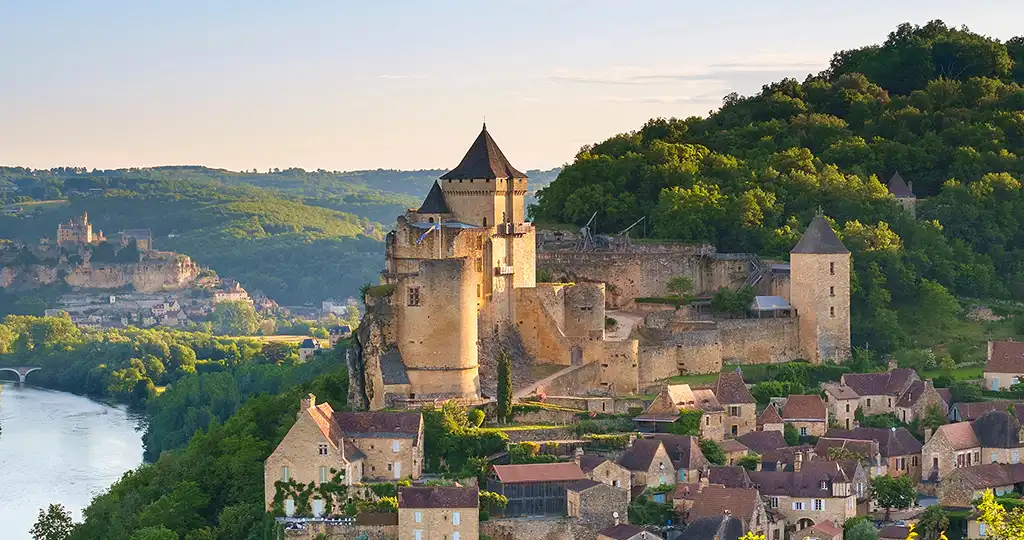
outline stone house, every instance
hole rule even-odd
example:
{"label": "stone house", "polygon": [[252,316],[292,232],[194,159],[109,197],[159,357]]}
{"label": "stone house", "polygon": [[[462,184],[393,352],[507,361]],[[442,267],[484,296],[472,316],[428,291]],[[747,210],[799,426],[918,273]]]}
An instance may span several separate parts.
{"label": "stone house", "polygon": [[1017,384],[1024,373],[1024,342],[1010,341],[989,341],[987,359],[983,375],[984,379],[983,388],[987,390],[1007,390],[1015,384]]}
{"label": "stone house", "polygon": [[991,489],[996,496],[1019,491],[1024,483],[1024,464],[1006,464],[994,463],[960,468],[956,469],[941,481],[938,488],[938,503],[944,506],[965,507],[971,507],[974,500],[978,498],[987,490]]}
{"label": "stone house", "polygon": [[728,515],[702,517],[689,523],[682,533],[676,536],[676,540],[737,540],[744,534],[742,525],[739,520]]}
{"label": "stone house", "polygon": [[767,535],[768,527],[768,521],[766,509],[758,489],[727,488],[723,486],[708,485],[699,490],[698,494],[693,497],[694,501],[687,515],[687,521],[693,521],[701,518],[728,515],[740,520],[745,532]]}
{"label": "stone house", "polygon": [[602,482],[614,487],[625,489],[628,495],[631,488],[631,475],[630,471],[606,457],[593,454],[583,454],[579,451],[575,457],[575,461],[579,466],[586,478],[595,481]]}
{"label": "stone house", "polygon": [[949,388],[935,389],[931,380],[915,380],[897,402],[895,414],[903,422],[908,423],[914,420],[923,418],[928,408],[934,406],[938,408],[944,416],[948,414],[952,401],[952,395]]}
{"label": "stone house", "polygon": [[[268,511],[273,511],[278,482],[308,484],[340,483],[350,486],[365,479],[418,479],[422,473],[423,461],[423,423],[420,413],[402,412],[335,412],[328,403],[317,404],[315,396],[310,393],[300,404],[296,422],[264,463],[265,477],[265,503]],[[312,500],[311,511],[315,516],[324,511],[325,501]],[[282,501],[285,513],[291,516],[295,511],[295,501],[287,498]]]}
{"label": "stone house", "polygon": [[912,183],[905,182],[897,170],[891,178],[887,185],[888,192],[904,209],[912,215],[914,215],[917,202],[917,198],[912,189]]}
{"label": "stone house", "polygon": [[728,439],[720,444],[726,458],[726,464],[730,466],[736,465],[738,461],[749,453],[749,449],[745,445],[734,439]]}
{"label": "stone house", "polygon": [[868,440],[841,438],[835,438],[827,435],[818,439],[814,448],[815,452],[820,459],[838,461],[852,457],[858,458],[867,467],[870,478],[887,474],[886,462],[881,455],[878,442],[874,440]]}
{"label": "stone house", "polygon": [[720,374],[711,388],[720,405],[724,408],[726,413],[724,429],[725,437],[735,437],[756,430],[756,402],[747,388],[741,371],[738,367],[735,371]]}
{"label": "stone house", "polygon": [[793,425],[801,436],[820,436],[824,435],[828,425],[828,414],[824,403],[819,395],[791,395],[786,400],[782,408],[781,416],[784,422]]}
{"label": "stone house", "polygon": [[804,463],[802,459],[796,459],[792,471],[749,471],[751,479],[769,501],[768,507],[781,513],[790,527],[798,531],[809,528],[825,521],[843,522],[857,515],[856,495],[852,487],[852,483],[838,463],[827,461],[809,461]]}
{"label": "stone house", "polygon": [[608,484],[588,479],[584,479],[571,484],[567,488],[567,515],[572,518],[576,518],[594,530],[599,530],[615,525],[616,516],[627,516],[629,501],[629,490],[612,486]]}
{"label": "stone house", "polygon": [[299,357],[300,361],[307,361],[312,358],[316,351],[320,350],[321,346],[318,340],[314,338],[307,338],[301,342],[299,346]]}
{"label": "stone house", "polygon": [[504,495],[509,500],[504,515],[511,517],[526,516],[565,515],[567,501],[566,490],[568,486],[586,478],[580,466],[574,462],[557,462],[553,463],[505,465],[493,465],[487,481],[489,491]]}
{"label": "stone house", "polygon": [[635,487],[640,486],[655,487],[663,485],[674,485],[676,481],[676,471],[662,441],[655,439],[638,439],[622,454],[617,463],[631,472],[631,485]]}
{"label": "stone house", "polygon": [[860,401],[860,396],[851,388],[842,384],[832,383],[827,383],[822,386],[824,393],[824,400],[828,408],[830,415],[835,421],[838,426],[848,429],[855,427],[855,413]]}
{"label": "stone house", "polygon": [[703,414],[701,420],[701,437],[719,441],[724,439],[725,411],[710,388],[691,388],[687,383],[678,385],[666,385],[642,414],[634,419],[642,430],[650,432],[668,432],[670,425],[678,419],[681,410],[700,410]]}
{"label": "stone house", "polygon": [[931,458],[932,467],[922,473],[922,481],[939,482],[954,469],[988,463],[1014,464],[1021,462],[1024,435],[1020,422],[1006,411],[992,411],[973,421],[948,424],[940,427],[935,434],[927,438],[923,451],[925,458]]}
{"label": "stone house", "polygon": [[858,405],[865,415],[888,413],[895,413],[898,400],[910,387],[913,381],[920,379],[915,370],[907,368],[897,368],[884,373],[847,373],[842,375],[840,385],[849,387],[859,395]]}
{"label": "stone house", "polygon": [[706,477],[709,483],[731,488],[739,488],[748,489],[753,487],[753,483],[750,479],[747,469],[739,466],[722,466],[720,467],[711,467],[706,470]]}
{"label": "stone house", "polygon": [[843,526],[835,522],[824,521],[811,527],[798,532],[792,536],[792,540],[842,540],[844,536]]}
{"label": "stone house", "polygon": [[851,481],[851,484],[857,500],[857,515],[865,515],[868,511],[870,494],[869,489],[871,476],[867,465],[863,462],[859,460],[839,460],[838,463]]}
{"label": "stone house", "polygon": [[702,451],[697,437],[672,434],[655,434],[650,437],[662,441],[676,471],[677,482],[696,482],[700,476],[700,472],[710,465]]}
{"label": "stone house", "polygon": [[474,540],[479,538],[479,496],[477,487],[435,487],[403,487],[398,489],[398,509],[399,537],[420,540]]}
{"label": "stone house", "polygon": [[[598,532],[595,540],[655,540],[661,537],[655,533],[647,531],[634,525],[620,523]],[[719,540],[727,540],[723,538]]]}
{"label": "stone house", "polygon": [[904,475],[909,475],[915,479],[920,477],[922,466],[922,450],[923,446],[919,440],[910,433],[907,429],[902,427],[890,429],[880,428],[863,428],[859,427],[852,430],[831,429],[827,432],[826,437],[834,439],[843,439],[867,441],[874,441],[877,445],[881,461],[884,465],[885,474],[894,477]]}
{"label": "stone house", "polygon": [[783,435],[782,430],[764,430],[766,431],[751,432],[736,439],[753,452],[762,455],[767,452],[788,446]]}
{"label": "stone house", "polygon": [[951,406],[948,418],[953,422],[969,422],[977,419],[989,412],[994,411],[1007,411],[1012,406],[1016,412],[1015,416],[1018,418],[1024,417],[1024,402],[1005,400],[991,400],[991,401],[956,403]]}
{"label": "stone house", "polygon": [[784,422],[778,412],[778,410],[775,404],[769,404],[757,419],[756,424],[758,431],[776,431],[780,433],[784,433]]}

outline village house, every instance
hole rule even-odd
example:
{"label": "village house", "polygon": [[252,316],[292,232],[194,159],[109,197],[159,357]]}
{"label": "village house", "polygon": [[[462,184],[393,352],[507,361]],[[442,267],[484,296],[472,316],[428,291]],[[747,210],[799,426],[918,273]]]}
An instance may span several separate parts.
{"label": "village house", "polygon": [[402,487],[397,490],[399,538],[419,540],[475,540],[479,538],[479,495],[477,487]]}
{"label": "village house", "polygon": [[995,463],[958,468],[954,470],[942,480],[938,488],[938,503],[944,506],[959,507],[972,507],[973,501],[978,498],[987,490],[992,490],[996,496],[1019,491],[1020,486],[1024,483],[1024,464],[1008,464]]}
{"label": "village house", "polygon": [[767,452],[788,446],[785,440],[782,430],[764,430],[766,431],[751,432],[736,439],[753,452],[762,455]]}
{"label": "village house", "polygon": [[824,403],[819,395],[790,395],[782,407],[781,416],[783,421],[794,426],[797,430],[800,436],[823,436],[828,426],[828,417],[826,408]]}
{"label": "village house", "polygon": [[837,523],[829,521],[824,521],[811,527],[798,532],[792,536],[792,540],[842,540],[844,536],[843,526]]}
{"label": "village house", "polygon": [[841,376],[840,385],[850,387],[859,397],[858,404],[864,415],[869,415],[896,412],[896,403],[918,378],[916,371],[908,368],[895,369],[893,365],[890,370],[884,373],[846,373]]}
{"label": "village house", "polygon": [[[656,533],[647,531],[634,525],[621,523],[600,531],[596,536],[596,540],[655,540],[661,538]],[[721,538],[718,540],[733,540],[731,539]]]}
{"label": "village house", "polygon": [[897,402],[895,414],[901,421],[906,423],[923,418],[928,409],[934,406],[946,417],[952,403],[952,392],[947,388],[935,389],[932,380],[915,380]]}
{"label": "village house", "polygon": [[739,520],[728,515],[721,515],[702,518],[690,522],[680,535],[676,536],[676,540],[737,540],[744,534],[742,524]]}
{"label": "village house", "polygon": [[488,478],[488,490],[505,496],[509,501],[504,513],[507,517],[558,515],[565,515],[567,510],[567,499],[566,490],[568,486],[586,478],[579,465],[574,462],[558,462],[554,463],[502,465],[493,465]]}
{"label": "village house", "polygon": [[843,439],[867,441],[874,441],[877,445],[881,460],[884,465],[885,474],[892,476],[910,475],[914,479],[920,478],[922,466],[922,443],[904,427],[887,429],[883,428],[863,428],[859,427],[852,430],[831,429],[827,432],[826,437],[833,439]]}
{"label": "village house", "polygon": [[991,411],[974,421],[949,424],[942,426],[933,434],[926,433],[926,440],[922,452],[925,459],[930,460],[931,467],[922,471],[921,481],[940,482],[955,469],[988,463],[1016,464],[1020,463],[1024,436],[1020,422],[1012,415],[1005,411]]}
{"label": "village house", "polygon": [[803,462],[802,454],[797,454],[792,471],[749,471],[750,478],[758,487],[763,495],[769,498],[769,508],[778,510],[785,518],[789,526],[797,530],[802,530],[826,521],[835,521],[843,524],[848,519],[856,516],[856,495],[851,486],[851,481],[838,463],[827,461],[811,461]]}
{"label": "village house", "polygon": [[[296,422],[264,463],[265,475],[265,503],[268,511],[273,511],[279,483],[315,484],[336,483],[350,486],[366,479],[417,479],[422,475],[423,459],[423,423],[420,413],[402,412],[335,412],[328,403],[317,404],[314,394],[310,394],[301,401]],[[286,516],[295,513],[295,501],[289,498],[282,501]],[[313,500],[311,504],[314,517],[323,512],[326,502]]]}
{"label": "village house", "polygon": [[631,472],[607,457],[593,454],[584,454],[581,447],[576,453],[574,459],[587,479],[605,483],[611,486],[623,489],[629,492],[631,488]]}
{"label": "village house", "polygon": [[839,383],[827,383],[822,386],[824,393],[824,400],[828,408],[828,411],[835,420],[836,424],[846,429],[850,429],[855,427],[855,414],[858,407],[860,398],[859,394],[851,388]]}
{"label": "village house", "polygon": [[628,489],[614,487],[609,484],[588,479],[582,479],[567,486],[567,515],[572,518],[576,518],[594,530],[598,530],[613,526],[616,522],[615,516],[627,516],[630,496]]}
{"label": "village house", "polygon": [[908,213],[914,214],[917,201],[916,195],[912,192],[912,183],[905,182],[897,170],[891,178],[887,185],[887,191]]}
{"label": "village house", "polygon": [[638,439],[626,450],[618,460],[618,464],[631,472],[631,483],[632,487],[643,486],[650,488],[666,485],[674,485],[676,481],[676,471],[662,441],[655,439]]}
{"label": "village house", "polygon": [[736,465],[738,461],[749,453],[749,449],[737,440],[733,439],[729,439],[719,444],[726,457],[726,464],[730,466]]}
{"label": "village house", "polygon": [[714,384],[710,387],[719,403],[726,411],[724,430],[726,437],[735,437],[756,430],[756,402],[747,388],[741,371],[738,367],[735,371],[719,374]]}
{"label": "village house", "polygon": [[778,409],[775,404],[769,404],[760,415],[756,422],[757,431],[776,431],[780,433],[784,433],[784,422],[778,412]]}
{"label": "village house", "polygon": [[314,356],[317,351],[321,350],[321,346],[318,340],[314,338],[306,338],[300,343],[298,351],[299,351],[299,357],[300,361],[308,361]]}
{"label": "village house", "polygon": [[840,461],[844,459],[854,458],[863,461],[869,469],[870,477],[885,475],[887,471],[887,461],[883,460],[880,451],[878,442],[874,440],[867,440],[843,438],[833,438],[827,435],[818,439],[815,448],[815,453],[822,459],[827,460]]}
{"label": "village house", "polygon": [[717,467],[711,467],[705,470],[706,476],[710,484],[721,485],[725,487],[749,489],[754,486],[745,467],[735,466],[719,466]]}
{"label": "village house", "polygon": [[948,418],[953,422],[969,422],[977,419],[989,412],[996,411],[1007,411],[1011,406],[1013,407],[1017,418],[1021,418],[1024,413],[1024,402],[1005,400],[992,400],[990,401],[956,403],[951,406]]}
{"label": "village house", "polygon": [[1010,341],[989,341],[987,359],[983,374],[984,378],[983,389],[992,391],[1009,390],[1013,385],[1018,384],[1020,377],[1024,376],[1024,342]]}
{"label": "village house", "polygon": [[771,538],[768,529],[769,524],[766,509],[758,489],[727,488],[723,486],[709,485],[700,489],[698,493],[693,499],[693,504],[686,517],[687,521],[693,521],[707,517],[730,515],[740,521],[743,527],[744,533],[751,532]]}
{"label": "village house", "polygon": [[337,344],[337,342],[343,339],[349,339],[352,335],[352,330],[350,326],[346,325],[334,325],[329,330],[329,342],[331,347]]}
{"label": "village house", "polygon": [[697,437],[672,434],[655,434],[650,437],[662,442],[676,472],[677,482],[694,482],[698,480],[701,472],[710,465],[702,451]]}
{"label": "village house", "polygon": [[652,432],[667,432],[673,422],[677,421],[681,410],[698,410],[703,413],[701,421],[701,437],[721,442],[724,438],[725,411],[710,388],[692,388],[687,384],[665,386],[642,414],[634,419],[641,431]]}

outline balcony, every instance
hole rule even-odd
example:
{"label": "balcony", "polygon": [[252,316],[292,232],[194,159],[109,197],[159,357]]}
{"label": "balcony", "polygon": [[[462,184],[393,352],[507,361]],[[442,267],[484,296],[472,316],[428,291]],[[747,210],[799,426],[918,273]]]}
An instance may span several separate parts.
{"label": "balcony", "polygon": [[499,223],[497,226],[497,235],[502,236],[519,236],[527,234],[534,226],[530,223]]}
{"label": "balcony", "polygon": [[514,275],[514,266],[509,266],[503,265],[495,267],[495,274],[500,276],[505,275]]}

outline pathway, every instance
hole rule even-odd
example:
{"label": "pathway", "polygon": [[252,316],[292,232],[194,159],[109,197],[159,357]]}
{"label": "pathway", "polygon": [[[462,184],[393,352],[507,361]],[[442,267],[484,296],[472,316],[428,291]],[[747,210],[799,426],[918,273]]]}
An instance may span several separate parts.
{"label": "pathway", "polygon": [[536,381],[514,393],[513,400],[515,402],[534,393],[539,388],[549,383],[553,380],[574,370],[585,366],[585,364],[580,365],[570,365],[553,374],[538,381]]}
{"label": "pathway", "polygon": [[609,341],[623,341],[629,338],[634,327],[642,323],[643,319],[642,315],[620,311],[606,311],[606,316],[616,319],[617,324],[614,329],[606,332],[605,339]]}

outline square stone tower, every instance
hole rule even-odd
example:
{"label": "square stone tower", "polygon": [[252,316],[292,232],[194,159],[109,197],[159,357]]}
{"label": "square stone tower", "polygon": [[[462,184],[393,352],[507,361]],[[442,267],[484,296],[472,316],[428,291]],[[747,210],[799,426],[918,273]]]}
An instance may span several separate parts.
{"label": "square stone tower", "polygon": [[820,363],[823,359],[842,360],[849,357],[851,350],[850,323],[850,252],[842,243],[820,212],[813,219],[800,240],[790,253],[790,300],[798,315],[800,349],[805,358],[814,363]]}

